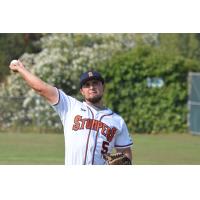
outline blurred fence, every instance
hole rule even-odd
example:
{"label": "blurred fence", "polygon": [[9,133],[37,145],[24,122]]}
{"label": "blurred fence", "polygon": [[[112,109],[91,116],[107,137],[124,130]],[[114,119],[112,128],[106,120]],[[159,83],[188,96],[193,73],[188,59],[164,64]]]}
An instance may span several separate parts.
{"label": "blurred fence", "polygon": [[26,104],[26,99],[23,97],[0,97],[0,131],[3,132],[38,132],[43,133],[48,132],[62,132],[62,126],[60,120],[58,116],[50,105],[42,100],[41,97],[36,96],[31,99],[31,103]]}
{"label": "blurred fence", "polygon": [[189,109],[188,120],[189,129],[192,134],[195,134],[200,135],[200,125],[199,121],[200,117],[200,73],[195,72],[191,72],[190,71],[188,80],[189,88],[189,96],[188,105]]}

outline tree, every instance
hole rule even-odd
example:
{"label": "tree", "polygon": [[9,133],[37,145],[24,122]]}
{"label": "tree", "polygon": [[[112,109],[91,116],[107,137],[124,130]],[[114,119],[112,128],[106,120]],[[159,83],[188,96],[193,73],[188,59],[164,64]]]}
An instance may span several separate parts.
{"label": "tree", "polygon": [[160,47],[166,49],[166,51],[171,52],[172,56],[174,54],[178,54],[183,56],[187,58],[200,60],[200,38],[199,34],[195,33],[180,33],[178,34],[172,33],[170,34],[159,34],[158,37],[158,43]]}
{"label": "tree", "polygon": [[22,54],[26,52],[30,53],[34,52],[38,52],[40,51],[40,47],[37,42],[40,38],[43,35],[41,34],[20,33],[9,33],[11,34],[5,33],[1,33],[0,36],[0,82],[2,82],[9,73],[8,66],[11,60],[14,59],[19,58]]}
{"label": "tree", "polygon": [[[123,53],[120,55],[115,56],[99,69],[105,74],[107,84],[106,87],[107,91],[104,97],[106,104],[116,112],[121,114],[126,121],[131,132],[144,133],[175,132],[187,132],[187,85],[188,87],[187,78],[189,70],[199,69],[200,64],[197,60],[186,58],[178,53],[175,54],[176,49],[172,55],[167,48],[159,48],[158,46],[144,45],[139,45],[131,51]],[[161,84],[155,84],[152,80],[160,80],[164,82]],[[150,84],[148,84],[148,80],[150,80]]]}
{"label": "tree", "polygon": [[[40,41],[41,51],[37,53],[26,53],[20,58],[24,62],[28,69],[45,81],[59,88],[61,88],[68,94],[80,98],[79,93],[79,77],[82,72],[89,69],[96,69],[98,65],[110,59],[113,55],[117,55],[134,47],[134,42],[135,34],[44,34]],[[7,96],[24,97],[23,104],[16,108],[9,111],[9,106],[7,109],[6,115],[10,117],[3,116],[10,119],[10,124],[15,123],[18,119],[31,123],[40,116],[41,120],[41,125],[44,126],[48,125],[61,126],[58,122],[56,113],[40,98],[31,90],[26,86],[19,76],[15,74],[11,74],[2,86],[3,90],[0,90],[0,96]],[[6,102],[1,102],[2,107]],[[24,108],[22,111],[20,106]]]}

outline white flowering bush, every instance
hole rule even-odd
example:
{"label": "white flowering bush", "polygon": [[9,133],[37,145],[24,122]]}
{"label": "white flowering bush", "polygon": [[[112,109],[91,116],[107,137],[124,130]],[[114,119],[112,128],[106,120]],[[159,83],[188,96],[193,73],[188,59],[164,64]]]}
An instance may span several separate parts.
{"label": "white flowering bush", "polygon": [[[135,44],[134,40],[135,36],[134,34],[44,34],[40,41],[42,48],[41,53],[33,54],[24,53],[20,58],[26,66],[26,68],[46,82],[59,88],[60,88],[70,95],[79,98],[79,77],[82,72],[89,69],[95,69],[107,60],[111,59],[113,55],[126,51],[133,48]],[[1,107],[0,112],[0,126],[8,127],[19,122],[23,122],[23,125],[38,124],[41,126],[49,126],[56,127],[61,126],[57,115],[49,105],[31,89],[27,86],[18,73],[11,73],[6,82],[1,85],[0,92],[0,103]],[[5,101],[6,97],[20,98],[19,99],[18,103],[14,102]]]}

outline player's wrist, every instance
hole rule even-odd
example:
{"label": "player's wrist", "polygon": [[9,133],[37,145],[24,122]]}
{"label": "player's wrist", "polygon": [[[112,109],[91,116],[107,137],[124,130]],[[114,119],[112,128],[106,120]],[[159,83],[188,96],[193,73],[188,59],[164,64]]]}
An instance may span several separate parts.
{"label": "player's wrist", "polygon": [[24,66],[22,65],[23,66],[18,66],[17,69],[18,72],[20,73],[26,70]]}

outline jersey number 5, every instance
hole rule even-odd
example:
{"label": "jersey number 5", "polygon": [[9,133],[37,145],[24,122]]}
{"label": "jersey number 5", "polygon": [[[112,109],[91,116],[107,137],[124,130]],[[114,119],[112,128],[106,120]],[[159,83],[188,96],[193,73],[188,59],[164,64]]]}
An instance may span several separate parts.
{"label": "jersey number 5", "polygon": [[101,152],[102,154],[106,154],[108,151],[109,142],[105,141],[104,140],[102,144],[102,148]]}

